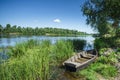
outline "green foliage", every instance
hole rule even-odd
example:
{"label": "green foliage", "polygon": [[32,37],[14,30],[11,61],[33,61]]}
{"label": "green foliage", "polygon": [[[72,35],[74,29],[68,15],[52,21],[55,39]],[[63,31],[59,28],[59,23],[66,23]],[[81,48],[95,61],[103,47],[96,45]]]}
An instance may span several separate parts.
{"label": "green foliage", "polygon": [[86,41],[84,40],[75,39],[71,40],[67,40],[70,41],[73,45],[74,51],[77,52],[81,50],[83,50],[84,46],[86,43]]}
{"label": "green foliage", "polygon": [[[73,52],[73,47],[71,42],[63,40],[60,40],[56,42],[54,48],[54,53],[56,56],[56,60],[60,61],[60,62],[65,61],[63,60],[70,58],[68,57],[72,56]],[[62,60],[63,61],[61,61],[61,60]]]}
{"label": "green foliage", "polygon": [[99,66],[99,67],[96,71],[105,77],[113,77],[117,75],[117,70],[114,66],[108,65],[101,65],[103,66]]}
{"label": "green foliage", "polygon": [[[116,76],[118,72],[117,73],[117,68],[113,65],[118,62],[118,53],[119,55],[118,51],[117,53],[111,51],[107,51],[111,49],[107,48],[103,48],[99,50],[100,55],[95,63],[92,64],[85,69],[79,72],[79,73],[83,75],[89,80],[95,80],[99,78],[97,77],[101,77],[100,76],[104,78],[116,77],[114,76]],[[106,55],[105,52],[110,52],[110,53]],[[91,72],[92,75],[90,75]]]}
{"label": "green foliage", "polygon": [[51,42],[47,40],[39,42],[38,41],[30,40],[29,41],[19,44],[18,44],[13,48],[11,48],[11,56],[7,61],[0,64],[0,79],[3,80],[46,80],[53,79],[53,77],[56,71],[56,64],[61,64],[60,62],[66,59],[72,55],[73,53],[73,48],[71,42],[70,42],[63,40],[58,41],[54,44],[51,44]]}
{"label": "green foliage", "polygon": [[97,50],[101,49],[102,48],[110,48],[108,47],[115,48],[120,47],[120,39],[115,37],[110,37],[108,38],[96,38],[94,42],[94,45]]}
{"label": "green foliage", "polygon": [[117,69],[113,66],[109,64],[104,64],[100,62],[94,62],[96,63],[92,64],[88,67],[86,68],[88,69],[85,69],[79,72],[80,74],[84,75],[87,79],[88,80],[97,80],[98,79],[99,80],[99,78],[98,78],[100,74],[102,76],[100,77],[110,78],[108,77],[113,77],[117,75]]}
{"label": "green foliage", "polygon": [[120,52],[120,48],[119,49],[118,47],[117,52]]}
{"label": "green foliage", "polygon": [[92,64],[90,67],[90,68],[98,73],[99,73],[105,77],[113,77],[117,75],[117,69],[113,66],[112,66],[109,64],[103,64],[100,62],[99,62]]}
{"label": "green foliage", "polygon": [[42,49],[42,48],[38,50],[35,49],[37,48],[32,48],[34,49],[29,49],[25,52],[27,53],[22,56],[23,57],[15,58],[10,58],[7,63],[5,63],[1,64],[1,67],[0,68],[2,72],[0,72],[1,80],[17,80],[15,79],[20,80],[34,80],[38,79],[43,80],[47,80],[49,77],[50,76],[49,61],[50,57],[49,59],[49,51],[45,49]]}
{"label": "green foliage", "polygon": [[16,44],[16,45],[13,49],[12,47],[9,53],[8,51],[8,55],[14,57],[19,57],[25,54],[28,49],[34,48],[34,47],[39,45],[39,42],[35,40],[31,40],[33,39],[29,40],[26,42],[21,43],[23,44],[18,43],[20,44]]}
{"label": "green foliage", "polygon": [[119,62],[118,61],[116,53],[113,51],[109,51],[109,48],[101,48],[99,51],[100,57],[99,55],[98,61],[105,64],[107,63],[108,65],[109,63],[112,64]]}
{"label": "green foliage", "polygon": [[96,75],[97,76],[95,71],[89,69],[85,69],[81,71],[80,70],[80,74],[85,76],[86,78],[86,80],[100,80],[98,79],[97,79]]}
{"label": "green foliage", "polygon": [[[82,11],[85,16],[88,18],[86,20],[88,25],[89,23],[93,28],[98,30],[100,34],[100,35],[104,35],[105,34],[110,32],[108,31],[112,31],[113,32],[109,27],[111,27],[115,29],[119,27],[120,19],[120,10],[119,12],[120,5],[119,0],[108,0],[110,1],[106,0],[98,0],[100,1],[96,0],[86,0],[86,1],[82,7]],[[108,27],[108,24],[111,24],[113,25],[111,25]]]}
{"label": "green foliage", "polygon": [[116,36],[119,37],[120,37],[120,29],[119,27],[116,31]]}
{"label": "green foliage", "polygon": [[110,45],[106,43],[108,42],[104,42],[103,39],[99,38],[97,39],[95,39],[94,44],[95,48],[98,50],[102,48],[108,48],[109,46]]}
{"label": "green foliage", "polygon": [[80,32],[76,30],[63,29],[57,28],[50,28],[48,27],[44,28],[40,28],[36,27],[35,29],[30,27],[25,27],[27,28],[15,25],[11,26],[10,24],[7,24],[6,27],[3,28],[1,24],[0,27],[0,33],[9,34],[24,35],[40,35],[55,36],[76,36],[80,35],[84,35],[88,34],[84,32]]}
{"label": "green foliage", "polygon": [[98,60],[98,62],[100,62],[105,64],[110,61],[108,59],[108,58],[104,56],[100,56]]}
{"label": "green foliage", "polygon": [[3,28],[1,24],[0,27],[0,34],[2,34]]}

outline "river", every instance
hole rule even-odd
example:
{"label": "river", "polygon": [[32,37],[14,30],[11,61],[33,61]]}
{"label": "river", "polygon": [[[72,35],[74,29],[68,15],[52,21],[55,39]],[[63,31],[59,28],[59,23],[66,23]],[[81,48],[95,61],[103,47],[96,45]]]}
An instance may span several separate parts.
{"label": "river", "polygon": [[[94,45],[93,47],[93,42],[95,38],[91,36],[86,36],[72,37],[58,37],[44,36],[10,36],[8,37],[0,37],[0,47],[4,47],[13,46],[17,45],[15,44],[18,43],[32,39],[37,40],[49,40],[53,43],[54,43],[58,40],[62,40],[61,39],[63,40],[72,39],[70,40],[75,39],[82,39],[87,41],[87,44],[89,43],[92,47],[93,49]],[[86,49],[86,47],[88,46],[86,45],[84,49]]]}

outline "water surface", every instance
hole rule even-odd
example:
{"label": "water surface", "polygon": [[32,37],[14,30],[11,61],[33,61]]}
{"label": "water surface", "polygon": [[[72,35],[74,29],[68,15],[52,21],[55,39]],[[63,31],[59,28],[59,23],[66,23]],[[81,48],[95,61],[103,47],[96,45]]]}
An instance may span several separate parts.
{"label": "water surface", "polygon": [[[23,42],[31,39],[38,40],[49,40],[53,43],[54,43],[58,40],[62,40],[60,39],[64,40],[71,39],[71,40],[75,39],[86,40],[87,42],[88,43],[92,46],[93,49],[93,45],[94,37],[90,36],[86,36],[74,37],[58,37],[44,36],[10,36],[8,37],[0,37],[0,47],[6,47],[11,46],[15,46],[17,42],[18,43]],[[88,44],[87,44],[85,48],[83,49],[87,49]]]}

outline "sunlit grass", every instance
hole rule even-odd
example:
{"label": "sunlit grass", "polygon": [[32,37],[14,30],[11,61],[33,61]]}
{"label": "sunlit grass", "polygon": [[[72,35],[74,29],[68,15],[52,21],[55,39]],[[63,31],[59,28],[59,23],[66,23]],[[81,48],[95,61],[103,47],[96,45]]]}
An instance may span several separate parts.
{"label": "sunlit grass", "polygon": [[63,61],[71,56],[72,56],[73,52],[73,47],[71,42],[63,40],[60,40],[56,42],[54,46],[54,50],[53,50],[56,57],[56,59],[58,62],[61,61],[59,62]]}
{"label": "sunlit grass", "polygon": [[18,44],[14,47],[10,49],[9,53],[8,53],[10,57],[9,59],[1,64],[0,65],[0,80],[43,80],[54,79],[52,78],[56,76],[54,76],[57,69],[55,69],[57,65],[61,64],[63,61],[67,59],[73,55],[73,45],[70,41],[62,40],[57,41],[55,44],[52,44],[49,40],[39,41],[33,40],[29,40],[29,41]]}

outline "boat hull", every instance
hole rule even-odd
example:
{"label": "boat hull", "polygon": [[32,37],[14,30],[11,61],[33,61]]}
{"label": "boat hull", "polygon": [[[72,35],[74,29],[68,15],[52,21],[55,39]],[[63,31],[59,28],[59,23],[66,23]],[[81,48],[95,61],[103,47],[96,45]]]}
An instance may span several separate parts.
{"label": "boat hull", "polygon": [[86,51],[88,52],[92,51],[94,53],[91,53],[95,56],[94,57],[82,63],[81,65],[76,67],[77,66],[71,63],[66,63],[65,61],[64,66],[67,71],[74,72],[76,72],[77,71],[85,68],[89,65],[96,60],[97,56],[97,52],[94,50],[95,51],[92,50],[88,50],[90,51]]}

